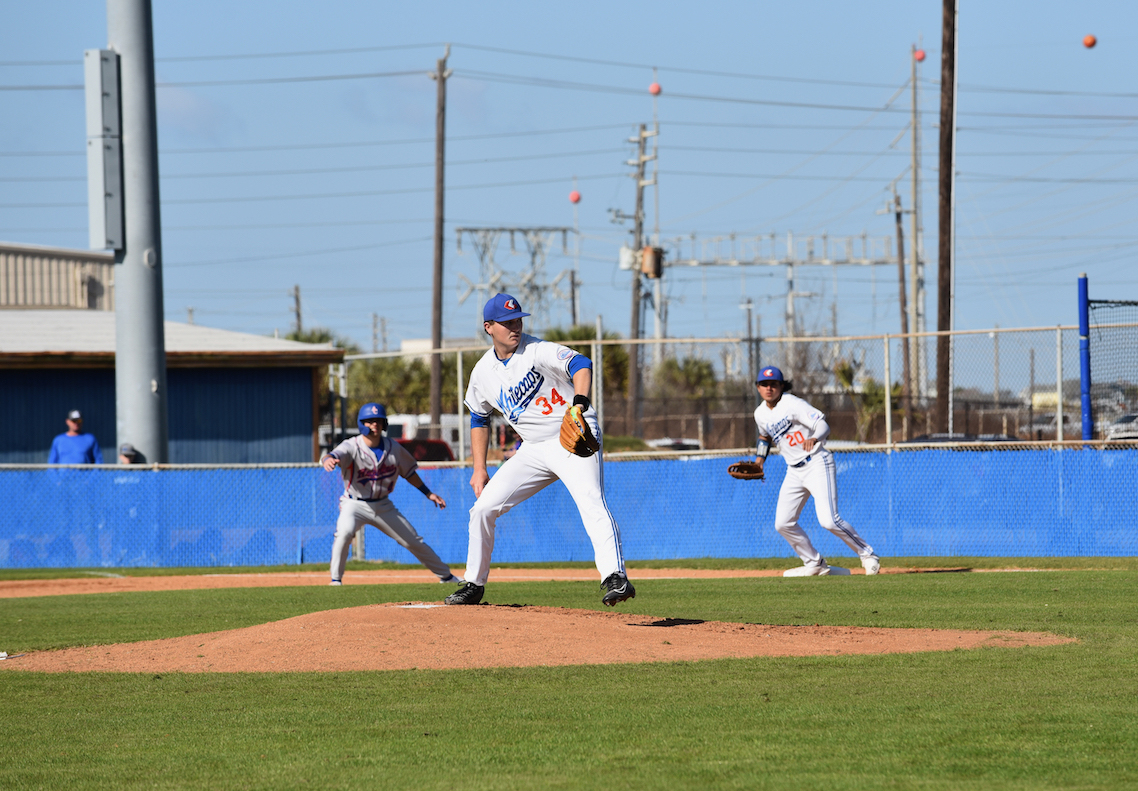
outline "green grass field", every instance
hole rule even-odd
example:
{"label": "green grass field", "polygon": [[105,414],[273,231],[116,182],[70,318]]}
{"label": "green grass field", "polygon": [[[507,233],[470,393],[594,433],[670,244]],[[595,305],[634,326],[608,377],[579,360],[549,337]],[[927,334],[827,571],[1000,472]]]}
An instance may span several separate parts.
{"label": "green grass field", "polygon": [[[1077,645],[902,655],[728,660],[662,664],[451,671],[265,674],[41,674],[0,671],[4,723],[0,751],[0,788],[444,789],[903,788],[939,789],[1138,788],[1138,570],[1133,559],[951,559],[945,566],[1056,568],[1047,572],[994,574],[948,573],[804,579],[643,580],[621,610],[654,615],[756,623],[1037,630],[1077,637]],[[142,640],[245,626],[320,610],[378,602],[441,598],[443,585],[425,584],[237,589],[0,599],[0,649],[10,652]],[[601,609],[595,583],[490,583],[488,601]],[[905,565],[937,565],[925,558]]]}

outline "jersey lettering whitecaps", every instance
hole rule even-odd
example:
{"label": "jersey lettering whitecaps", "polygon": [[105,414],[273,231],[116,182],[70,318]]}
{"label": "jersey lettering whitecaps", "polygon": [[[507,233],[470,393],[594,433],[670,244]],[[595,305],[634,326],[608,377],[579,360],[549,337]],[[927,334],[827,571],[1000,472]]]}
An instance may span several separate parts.
{"label": "jersey lettering whitecaps", "polygon": [[[791,394],[785,392],[772,410],[765,401],[755,410],[754,417],[760,433],[771,438],[788,465],[796,464],[806,459],[810,455],[802,447],[803,441],[812,435],[819,421],[824,420],[824,415],[804,400]],[[812,454],[821,453],[823,449],[816,447]]]}
{"label": "jersey lettering whitecaps", "polygon": [[[564,412],[572,401],[574,390],[568,367],[577,353],[567,347],[522,333],[516,352],[503,364],[491,347],[473,369],[464,402],[473,414],[486,418],[497,408],[524,441],[542,441],[558,436]],[[591,406],[586,415],[595,414]]]}
{"label": "jersey lettering whitecaps", "polygon": [[531,367],[528,372],[519,383],[511,387],[503,387],[495,403],[501,413],[512,423],[517,423],[522,413],[539,393],[544,383],[544,377]]}

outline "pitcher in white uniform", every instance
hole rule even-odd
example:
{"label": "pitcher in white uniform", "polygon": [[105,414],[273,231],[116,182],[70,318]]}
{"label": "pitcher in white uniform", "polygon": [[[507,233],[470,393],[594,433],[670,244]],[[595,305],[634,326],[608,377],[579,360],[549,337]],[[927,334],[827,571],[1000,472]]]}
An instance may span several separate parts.
{"label": "pitcher in white uniform", "polygon": [[[470,511],[468,555],[464,586],[446,598],[447,605],[478,604],[482,599],[489,572],[497,519],[556,480],[563,482],[577,506],[594,551],[595,563],[602,581],[602,602],[610,607],[635,596],[635,589],[626,576],[618,527],[606,504],[602,482],[602,451],[588,457],[575,456],[560,445],[559,434],[564,413],[570,405],[581,404],[583,415],[598,442],[603,442],[596,412],[587,397],[592,381],[592,361],[572,349],[522,333],[522,319],[527,316],[512,296],[500,293],[484,305],[484,328],[493,345],[473,368],[464,401],[471,414],[471,442],[474,468],[470,483],[477,499]],[[514,455],[501,465],[490,479],[486,463],[492,411],[499,411],[523,441]]]}
{"label": "pitcher in white uniform", "polygon": [[858,556],[867,575],[877,574],[880,569],[879,559],[874,551],[838,513],[835,465],[832,454],[824,444],[831,430],[823,414],[804,400],[789,393],[791,386],[777,367],[761,368],[755,385],[763,402],[754,412],[759,435],[756,463],[763,465],[772,445],[776,445],[788,468],[780,490],[776,508],[775,528],[788,542],[805,565],[784,571],[786,577],[849,574],[849,569],[828,565],[798,524],[798,518],[809,497],[813,495],[818,522],[849,546]]}

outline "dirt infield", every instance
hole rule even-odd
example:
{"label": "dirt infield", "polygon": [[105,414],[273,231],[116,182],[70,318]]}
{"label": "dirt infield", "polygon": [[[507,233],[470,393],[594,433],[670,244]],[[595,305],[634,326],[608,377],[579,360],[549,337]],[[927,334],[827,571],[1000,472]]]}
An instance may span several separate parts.
{"label": "dirt infield", "polygon": [[926,652],[990,646],[1015,647],[1063,644],[1074,640],[1038,633],[740,624],[544,607],[512,605],[449,607],[433,603],[407,603],[364,606],[314,613],[247,628],[145,642],[38,652],[0,662],[0,668],[48,672],[112,671],[117,672],[273,672],[475,668],[660,662],[731,657],[839,655]]}
{"label": "dirt infield", "polygon": [[[1013,647],[1055,645],[1075,641],[1046,633],[745,624],[520,605],[442,606],[437,601],[372,605],[324,611],[246,628],[152,641],[29,653],[0,661],[0,669],[52,672],[277,672],[476,668],[681,661],[733,657],[874,654],[955,650],[990,646]],[[327,585],[326,573],[279,573],[0,581],[0,598],[32,596],[214,588]],[[778,577],[780,570],[637,569],[633,579]],[[597,580],[593,569],[495,569],[493,581]],[[353,585],[433,582],[433,574],[415,569],[350,572],[343,581]],[[887,574],[947,570],[889,569]],[[452,588],[440,585],[440,598]]]}
{"label": "dirt infield", "polygon": [[[114,575],[56,579],[0,581],[0,598],[168,590],[211,589],[237,587],[263,587],[328,585],[328,572],[286,572],[282,573],[221,573],[208,575],[128,577]],[[732,570],[666,569],[630,569],[629,574],[634,581],[644,579],[695,579],[781,577],[782,570]],[[493,568],[491,582],[530,581],[597,581],[596,570],[586,568],[551,569],[546,568]],[[429,572],[419,569],[350,571],[344,577],[344,585],[390,584],[435,582],[436,578]],[[930,569],[900,567],[880,569],[882,574],[968,572],[968,568]],[[864,574],[863,569],[854,569],[852,574]]]}

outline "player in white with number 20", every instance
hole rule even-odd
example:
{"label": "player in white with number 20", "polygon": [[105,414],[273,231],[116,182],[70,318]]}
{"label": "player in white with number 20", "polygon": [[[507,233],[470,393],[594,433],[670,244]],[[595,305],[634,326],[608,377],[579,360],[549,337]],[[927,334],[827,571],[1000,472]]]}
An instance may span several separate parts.
{"label": "player in white with number 20", "polygon": [[[509,294],[498,294],[484,305],[484,328],[493,345],[474,367],[464,401],[471,413],[473,472],[470,482],[477,500],[470,511],[468,556],[463,587],[446,598],[447,605],[478,604],[482,599],[489,572],[497,519],[556,480],[562,480],[577,506],[594,549],[595,563],[602,579],[603,603],[610,606],[635,596],[635,589],[626,577],[618,527],[607,506],[601,481],[601,452],[582,457],[564,449],[559,438],[566,411],[571,409],[586,423],[599,444],[601,436],[597,416],[587,397],[592,381],[592,361],[569,348],[522,333],[522,319],[528,315]],[[524,442],[490,479],[486,463],[491,412],[498,409]]]}
{"label": "player in white with number 20", "polygon": [[754,414],[759,434],[756,463],[763,465],[773,442],[788,465],[776,505],[775,528],[790,544],[804,565],[784,572],[786,577],[849,574],[849,569],[828,565],[798,524],[798,518],[808,498],[813,494],[818,522],[849,546],[859,557],[867,575],[878,574],[880,567],[879,559],[873,550],[839,514],[837,508],[836,471],[832,453],[823,446],[831,430],[823,414],[803,399],[789,393],[790,385],[777,367],[762,368],[755,384],[763,401]]}

